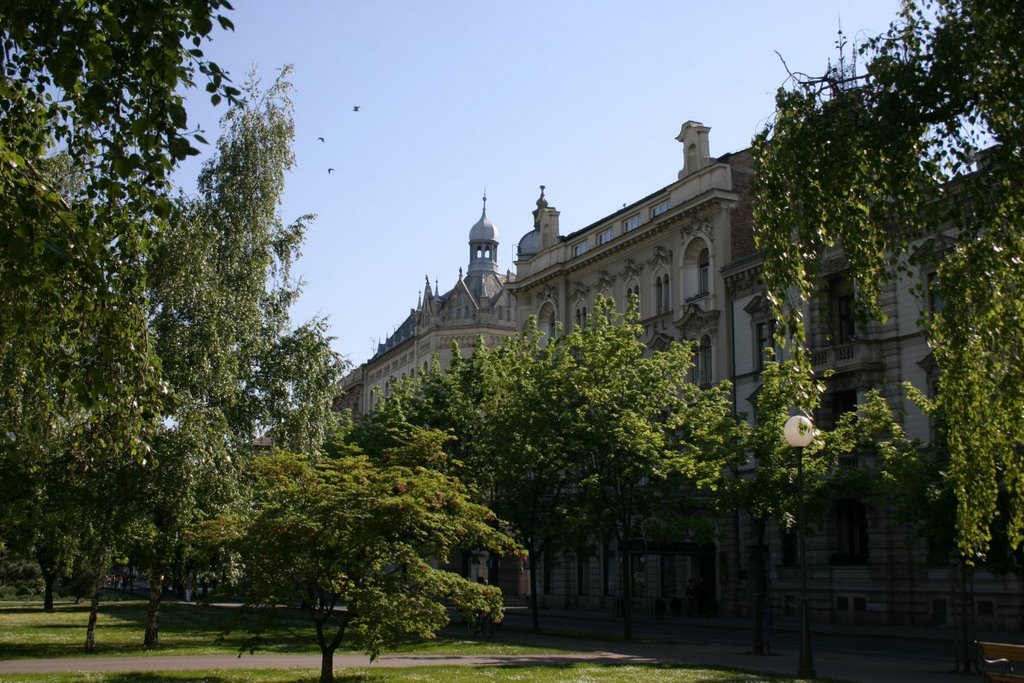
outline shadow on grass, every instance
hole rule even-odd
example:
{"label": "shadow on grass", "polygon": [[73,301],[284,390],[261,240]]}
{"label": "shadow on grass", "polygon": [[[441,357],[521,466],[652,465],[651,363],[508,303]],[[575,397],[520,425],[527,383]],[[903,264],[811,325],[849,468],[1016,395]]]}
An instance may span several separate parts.
{"label": "shadow on grass", "polygon": [[[180,674],[168,673],[141,673],[105,674],[104,683],[237,683],[241,680],[236,674],[212,675],[207,672],[194,672],[190,675],[184,673]],[[288,683],[317,683],[319,675],[305,676],[297,673],[294,677],[287,678]],[[359,681],[374,680],[364,677],[355,677],[347,680]],[[340,677],[336,676],[335,682],[346,680]]]}

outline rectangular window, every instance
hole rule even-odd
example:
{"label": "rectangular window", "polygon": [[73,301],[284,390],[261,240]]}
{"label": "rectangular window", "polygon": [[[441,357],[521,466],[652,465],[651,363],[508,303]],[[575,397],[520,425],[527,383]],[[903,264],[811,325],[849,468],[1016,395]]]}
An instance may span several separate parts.
{"label": "rectangular window", "polygon": [[868,542],[868,530],[866,508],[859,500],[854,499],[838,500],[836,506],[836,545],[837,553],[831,557],[831,563],[840,565],[853,564],[867,564],[869,555]]}
{"label": "rectangular window", "polygon": [[650,208],[650,216],[653,218],[658,216],[668,211],[669,205],[669,200],[664,200]]}
{"label": "rectangular window", "polygon": [[597,245],[599,246],[604,244],[610,241],[614,236],[614,227],[609,227],[597,234]]}
{"label": "rectangular window", "polygon": [[853,313],[853,296],[848,294],[838,298],[836,303],[837,317],[837,343],[842,344],[851,342],[856,339],[855,328]]}
{"label": "rectangular window", "polygon": [[640,214],[636,214],[622,221],[623,233],[628,232],[637,228],[640,226],[640,221],[641,219]]}
{"label": "rectangular window", "polygon": [[823,420],[824,424],[830,422],[833,429],[843,415],[857,410],[857,394],[855,390],[843,390],[830,393],[827,398],[827,403],[830,414],[828,420]]}
{"label": "rectangular window", "polygon": [[830,316],[830,336],[833,344],[846,344],[856,340],[856,330],[854,312],[854,293],[853,284],[847,276],[839,275],[831,278],[828,283],[829,301],[829,309],[826,314]]}
{"label": "rectangular window", "polygon": [[765,362],[769,360],[779,360],[779,350],[775,344],[776,320],[772,320],[759,323],[755,326],[756,334],[756,349],[757,355],[756,362],[757,370],[759,371],[764,369]]}
{"label": "rectangular window", "polygon": [[798,541],[797,534],[792,530],[784,530],[781,537],[782,561],[783,566],[790,567],[794,567],[798,565]]}
{"label": "rectangular window", "polygon": [[584,241],[577,244],[573,246],[573,256],[579,256],[586,253],[588,250],[588,243]]}

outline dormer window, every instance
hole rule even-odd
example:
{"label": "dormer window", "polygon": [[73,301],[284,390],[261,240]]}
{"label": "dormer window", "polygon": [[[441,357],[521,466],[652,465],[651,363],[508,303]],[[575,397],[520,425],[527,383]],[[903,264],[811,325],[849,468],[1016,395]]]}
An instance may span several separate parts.
{"label": "dormer window", "polygon": [[640,214],[636,214],[622,221],[622,228],[624,233],[635,229],[639,227],[641,219]]}
{"label": "dormer window", "polygon": [[650,210],[650,214],[651,218],[656,217],[668,211],[669,207],[669,201],[666,199],[651,207]]}
{"label": "dormer window", "polygon": [[588,242],[584,241],[574,245],[572,249],[573,256],[580,256],[584,254],[588,251]]}
{"label": "dormer window", "polygon": [[610,226],[602,231],[597,235],[597,245],[599,246],[604,244],[610,241],[614,236],[614,226]]}

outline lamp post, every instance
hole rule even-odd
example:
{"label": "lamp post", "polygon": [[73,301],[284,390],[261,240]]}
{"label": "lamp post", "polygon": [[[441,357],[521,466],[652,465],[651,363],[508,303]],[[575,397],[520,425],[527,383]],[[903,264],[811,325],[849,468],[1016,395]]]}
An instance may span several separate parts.
{"label": "lamp post", "polygon": [[786,421],[783,432],[788,445],[795,449],[797,454],[798,515],[798,548],[800,568],[800,596],[799,600],[800,638],[799,663],[797,675],[801,678],[814,678],[816,675],[813,663],[809,625],[806,567],[803,455],[803,449],[810,444],[814,436],[813,422],[805,416],[797,415],[790,418]]}

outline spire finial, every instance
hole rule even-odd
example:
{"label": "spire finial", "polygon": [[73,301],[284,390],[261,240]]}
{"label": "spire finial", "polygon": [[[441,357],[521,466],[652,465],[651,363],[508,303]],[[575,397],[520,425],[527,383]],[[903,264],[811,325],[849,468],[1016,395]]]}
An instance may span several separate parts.
{"label": "spire finial", "polygon": [[485,214],[486,212],[486,205],[487,199],[486,188],[485,186],[482,199],[483,203],[483,210]]}

